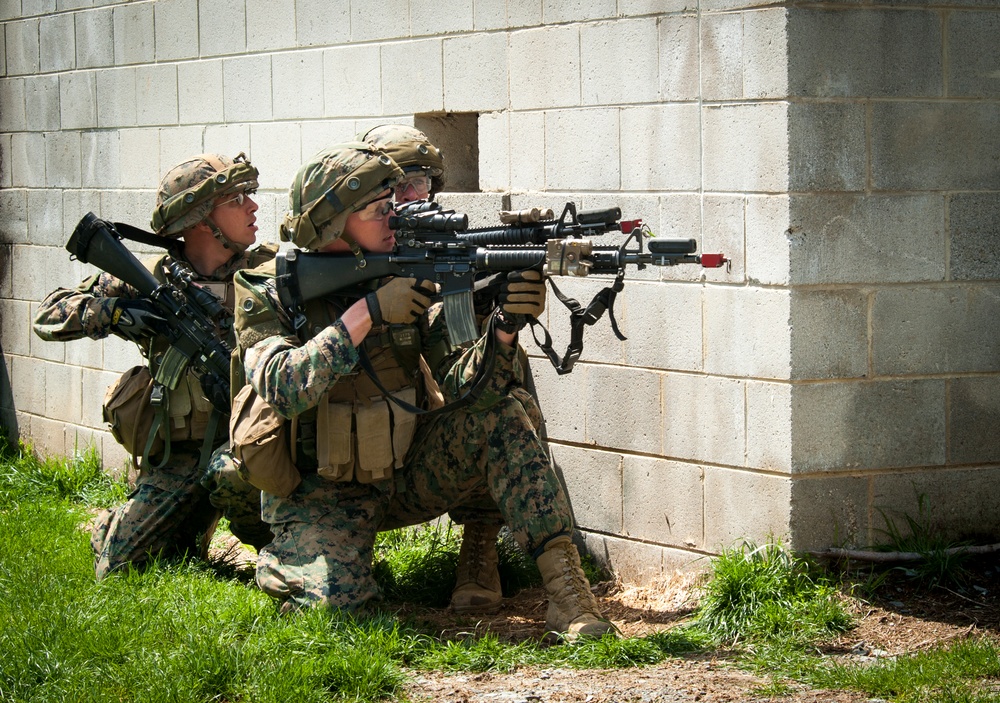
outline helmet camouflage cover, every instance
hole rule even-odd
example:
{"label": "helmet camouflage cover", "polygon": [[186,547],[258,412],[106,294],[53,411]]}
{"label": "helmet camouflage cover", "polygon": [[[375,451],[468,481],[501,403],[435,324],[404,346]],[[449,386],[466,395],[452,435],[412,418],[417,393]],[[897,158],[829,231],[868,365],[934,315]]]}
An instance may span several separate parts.
{"label": "helmet camouflage cover", "polygon": [[298,170],[289,191],[289,209],[281,228],[281,240],[294,242],[298,247],[313,250],[320,249],[341,237],[349,215],[372,201],[378,194],[394,185],[403,175],[402,170],[384,151],[366,142],[346,142],[323,149],[312,157]]}
{"label": "helmet camouflage cover", "polygon": [[382,149],[405,171],[423,169],[432,179],[432,194],[442,190],[445,182],[443,156],[439,148],[432,144],[423,132],[413,127],[399,124],[379,125],[357,136],[359,140],[366,141]]}
{"label": "helmet camouflage cover", "polygon": [[156,204],[151,217],[151,226],[156,234],[173,238],[179,237],[187,229],[206,219],[214,207],[214,202],[217,197],[239,190],[250,193],[258,188],[258,172],[242,152],[234,158],[216,154],[201,154],[179,163],[166,173],[160,183],[157,194]]}

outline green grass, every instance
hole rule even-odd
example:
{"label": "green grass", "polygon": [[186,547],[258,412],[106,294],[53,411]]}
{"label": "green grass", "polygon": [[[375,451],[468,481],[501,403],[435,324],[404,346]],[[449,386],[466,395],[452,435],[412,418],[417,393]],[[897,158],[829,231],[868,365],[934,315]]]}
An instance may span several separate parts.
{"label": "green grass", "polygon": [[[403,602],[439,608],[450,592],[460,536],[447,526],[382,534],[377,545],[377,577],[388,599],[378,614],[359,620],[322,608],[282,618],[269,598],[232,572],[199,562],[157,563],[142,572],[126,572],[95,582],[88,534],[79,527],[91,508],[122,501],[126,486],[103,476],[94,453],[86,451],[66,461],[36,459],[27,448],[0,447],[0,689],[0,701],[127,701],[314,702],[343,701],[362,702],[399,699],[411,671],[508,672],[526,666],[581,668],[639,668],[673,657],[710,654],[771,677],[762,691],[778,695],[799,682],[830,688],[848,688],[893,701],[937,700],[974,703],[996,699],[984,683],[1000,675],[996,646],[986,639],[964,641],[945,648],[862,667],[833,666],[816,652],[815,643],[851,627],[836,583],[775,543],[730,550],[716,559],[695,618],[670,630],[642,638],[585,640],[578,644],[549,646],[534,640],[509,642],[478,628],[446,640],[396,616],[392,609]],[[537,584],[537,568],[513,543],[500,542],[505,589]]]}

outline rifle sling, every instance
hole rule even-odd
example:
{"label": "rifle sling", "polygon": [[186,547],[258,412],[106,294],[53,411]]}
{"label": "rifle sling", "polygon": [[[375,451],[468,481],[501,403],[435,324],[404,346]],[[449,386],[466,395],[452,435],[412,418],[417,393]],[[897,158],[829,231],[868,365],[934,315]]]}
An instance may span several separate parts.
{"label": "rifle sling", "polygon": [[115,222],[113,225],[115,229],[123,238],[158,248],[166,249],[169,253],[176,254],[180,250],[182,245],[180,240],[163,237],[141,229],[127,223]]}
{"label": "rifle sling", "polygon": [[432,410],[422,409],[398,398],[386,389],[379,379],[363,344],[358,347],[360,365],[375,385],[387,399],[405,411],[417,415],[432,417],[464,408],[472,404],[478,400],[492,376],[495,367],[496,355],[495,317],[491,319],[487,332],[487,338],[483,353],[483,358],[475,373],[467,391],[460,397],[439,408]]}

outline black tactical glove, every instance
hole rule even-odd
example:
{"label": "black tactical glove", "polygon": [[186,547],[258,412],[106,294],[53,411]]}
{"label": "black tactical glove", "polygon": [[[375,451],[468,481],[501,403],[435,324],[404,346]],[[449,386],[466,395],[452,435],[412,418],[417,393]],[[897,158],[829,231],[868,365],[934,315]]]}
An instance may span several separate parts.
{"label": "black tactical glove", "polygon": [[117,298],[113,308],[111,324],[113,330],[122,336],[134,342],[162,333],[166,321],[161,317],[153,304],[143,299],[131,299]]}
{"label": "black tactical glove", "polygon": [[427,279],[418,282],[416,278],[395,277],[390,280],[375,291],[367,295],[366,299],[373,327],[384,323],[393,324],[410,324],[426,311],[431,302],[430,296],[437,293],[437,285]]}
{"label": "black tactical glove", "polygon": [[500,309],[500,329],[512,333],[524,326],[528,318],[538,319],[544,310],[546,297],[546,287],[543,275],[539,270],[524,270],[508,272],[506,280],[501,284],[499,297]]}

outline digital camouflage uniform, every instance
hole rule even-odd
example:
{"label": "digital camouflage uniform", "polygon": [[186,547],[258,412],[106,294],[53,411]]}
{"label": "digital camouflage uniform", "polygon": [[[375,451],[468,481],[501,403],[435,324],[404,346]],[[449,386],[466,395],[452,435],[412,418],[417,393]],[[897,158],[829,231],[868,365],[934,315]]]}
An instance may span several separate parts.
{"label": "digital camouflage uniform", "polygon": [[[221,450],[227,439],[225,418],[221,420],[212,446],[217,447],[205,468],[201,463],[203,439],[171,441],[168,459],[164,466],[162,450],[140,461],[137,484],[125,503],[100,515],[93,528],[91,542],[95,555],[95,568],[98,579],[127,564],[142,566],[151,555],[175,556],[204,555],[219,518],[223,514],[229,519],[232,532],[243,542],[260,548],[270,540],[270,529],[260,518],[260,492],[240,478],[230,456]],[[62,342],[88,337],[99,341],[113,332],[112,318],[117,299],[138,299],[142,295],[128,284],[104,271],[83,281],[77,288],[58,288],[41,302],[34,321],[34,331],[44,340]],[[274,257],[274,247],[264,247],[238,255],[203,280],[195,274],[195,281],[230,282],[235,271],[257,265]],[[178,192],[213,174],[213,170],[187,168],[182,179],[161,183],[160,200],[164,199],[163,187]],[[170,231],[161,233],[171,237],[204,218],[211,209],[211,202],[199,206]],[[161,282],[167,279],[166,267],[175,260],[168,254],[145,264]],[[166,340],[144,340],[141,346],[144,357],[149,358],[151,345],[163,349]],[[231,328],[217,331],[231,348],[236,342]],[[222,166],[233,162],[224,158]]]}
{"label": "digital camouflage uniform", "polygon": [[[338,482],[323,478],[300,461],[301,485],[286,498],[263,493],[263,514],[276,537],[258,556],[257,584],[289,610],[319,603],[355,610],[378,595],[371,571],[376,531],[423,523],[460,507],[497,506],[515,538],[528,552],[536,552],[549,537],[570,532],[573,526],[568,499],[534,430],[540,418],[536,403],[521,388],[521,370],[515,349],[498,343],[495,371],[487,387],[474,406],[426,419],[421,418],[404,466],[389,480],[374,483]],[[257,307],[238,306],[235,326],[245,350],[244,367],[248,380],[262,397],[283,416],[294,417],[316,406],[328,390],[340,383],[352,383],[358,371],[358,353],[341,321],[323,327],[303,343],[295,334],[286,316],[279,312],[271,274],[243,270],[236,276],[237,300],[252,300]],[[470,349],[442,360],[442,388],[447,399],[456,398],[470,379],[482,355],[482,340]],[[439,305],[427,311],[419,326],[424,351],[433,359],[443,323]],[[247,311],[267,320],[262,330],[246,326]],[[284,324],[280,332],[273,327],[276,320]],[[304,327],[311,331],[316,327],[311,319]],[[261,315],[261,307],[270,308],[268,315]]]}

